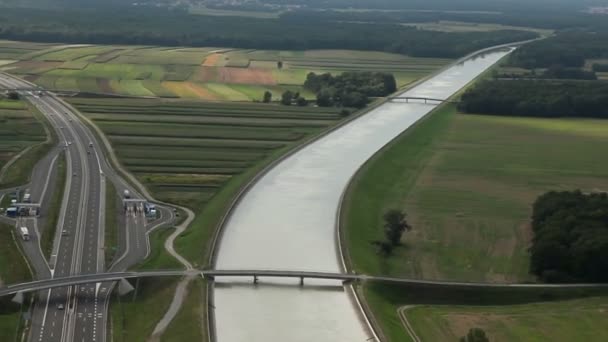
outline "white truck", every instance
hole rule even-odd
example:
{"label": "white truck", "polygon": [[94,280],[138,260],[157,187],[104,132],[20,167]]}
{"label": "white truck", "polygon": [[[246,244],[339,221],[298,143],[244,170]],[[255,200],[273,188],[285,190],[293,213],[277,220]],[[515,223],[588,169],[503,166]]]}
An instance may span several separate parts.
{"label": "white truck", "polygon": [[21,236],[24,241],[29,241],[30,239],[29,231],[27,227],[20,227],[20,232]]}
{"label": "white truck", "polygon": [[31,201],[31,195],[29,193],[25,193],[23,197],[23,202],[26,203],[30,203]]}

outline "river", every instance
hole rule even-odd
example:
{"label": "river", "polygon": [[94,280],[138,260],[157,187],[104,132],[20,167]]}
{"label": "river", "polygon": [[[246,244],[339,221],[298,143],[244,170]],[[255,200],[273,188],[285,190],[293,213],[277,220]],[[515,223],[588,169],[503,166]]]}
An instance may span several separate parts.
{"label": "river", "polygon": [[[433,104],[395,102],[386,103],[309,145],[284,160],[262,177],[245,195],[235,208],[225,225],[217,257],[216,269],[274,269],[341,272],[341,264],[336,243],[335,221],[341,195],[351,177],[372,155],[434,108]],[[214,293],[216,330],[218,342],[346,342],[367,341],[370,336],[358,310],[340,284],[334,281],[306,280],[305,287],[299,287],[299,279],[261,279],[259,285],[254,286],[251,279],[217,280]],[[450,67],[402,94],[410,97],[448,98],[507,54],[509,49],[480,55]]]}

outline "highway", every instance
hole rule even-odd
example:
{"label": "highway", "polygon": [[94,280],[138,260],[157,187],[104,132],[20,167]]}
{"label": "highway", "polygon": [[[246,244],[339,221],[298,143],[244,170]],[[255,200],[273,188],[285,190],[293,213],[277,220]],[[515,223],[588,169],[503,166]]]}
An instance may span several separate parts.
{"label": "highway", "polygon": [[[105,196],[106,182],[112,182],[120,193],[127,188],[135,200],[144,200],[142,196],[116,173],[103,155],[104,150],[73,108],[46,91],[40,96],[34,92],[25,90],[33,87],[26,82],[4,74],[0,74],[0,86],[9,89],[20,89],[21,96],[33,104],[49,121],[59,137],[59,149],[54,150],[55,155],[64,148],[67,162],[67,179],[55,241],[49,264],[39,249],[38,234],[28,243],[23,243],[31,264],[36,265],[36,274],[38,279],[95,274],[103,272],[109,267],[113,270],[123,271],[144,259],[149,254],[149,244],[146,233],[147,223],[143,211],[142,203],[134,203],[127,208],[121,246],[116,262],[111,266],[104,263]],[[41,292],[33,313],[30,335],[30,341],[105,341],[109,295],[113,286],[111,282],[99,282],[80,286],[61,287]],[[36,174],[44,171],[51,175],[55,159],[52,153],[40,162],[33,172],[32,180],[43,179]],[[32,198],[42,201],[39,197],[46,192],[48,182],[31,184]],[[162,207],[161,223],[173,220],[172,211]],[[36,231],[36,219],[22,219],[32,231]],[[46,275],[43,266],[47,269]]]}

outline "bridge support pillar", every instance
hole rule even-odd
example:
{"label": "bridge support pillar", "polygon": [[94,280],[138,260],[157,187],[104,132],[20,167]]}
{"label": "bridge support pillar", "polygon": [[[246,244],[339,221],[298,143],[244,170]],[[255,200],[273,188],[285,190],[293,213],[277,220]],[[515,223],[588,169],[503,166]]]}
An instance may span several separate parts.
{"label": "bridge support pillar", "polygon": [[300,286],[303,286],[304,284],[304,277],[300,277]]}
{"label": "bridge support pillar", "polygon": [[24,296],[22,292],[17,292],[14,297],[13,296],[12,302],[23,305],[24,300]]}
{"label": "bridge support pillar", "polygon": [[253,277],[253,282],[254,284],[258,284],[258,277],[259,276],[255,275]]}

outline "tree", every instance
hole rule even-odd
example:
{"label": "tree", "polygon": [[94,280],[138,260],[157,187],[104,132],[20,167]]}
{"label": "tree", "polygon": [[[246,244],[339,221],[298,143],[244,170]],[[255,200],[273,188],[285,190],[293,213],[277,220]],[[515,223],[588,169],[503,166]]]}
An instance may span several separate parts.
{"label": "tree", "polygon": [[270,103],[272,100],[272,93],[269,91],[265,91],[263,99],[264,104],[265,103]]}
{"label": "tree", "polygon": [[7,98],[11,100],[19,100],[20,97],[18,93],[14,91],[11,91],[7,93]]}
{"label": "tree", "polygon": [[489,338],[486,335],[485,331],[479,328],[471,328],[467,334],[467,335],[460,338],[460,342],[489,342]]}
{"label": "tree", "polygon": [[391,245],[396,246],[400,244],[401,237],[406,230],[411,230],[412,227],[407,223],[406,218],[406,214],[398,209],[390,209],[385,213],[383,217],[385,222],[384,227],[385,236],[387,240]]}
{"label": "tree", "polygon": [[297,105],[302,107],[307,106],[308,102],[304,97],[298,97],[296,101]]}
{"label": "tree", "polygon": [[333,102],[332,95],[331,91],[327,89],[323,89],[317,93],[316,102],[318,106],[323,107],[329,107],[333,106]]}
{"label": "tree", "polygon": [[293,100],[293,94],[291,91],[287,90],[282,94],[281,103],[281,104],[286,105],[291,105]]}

